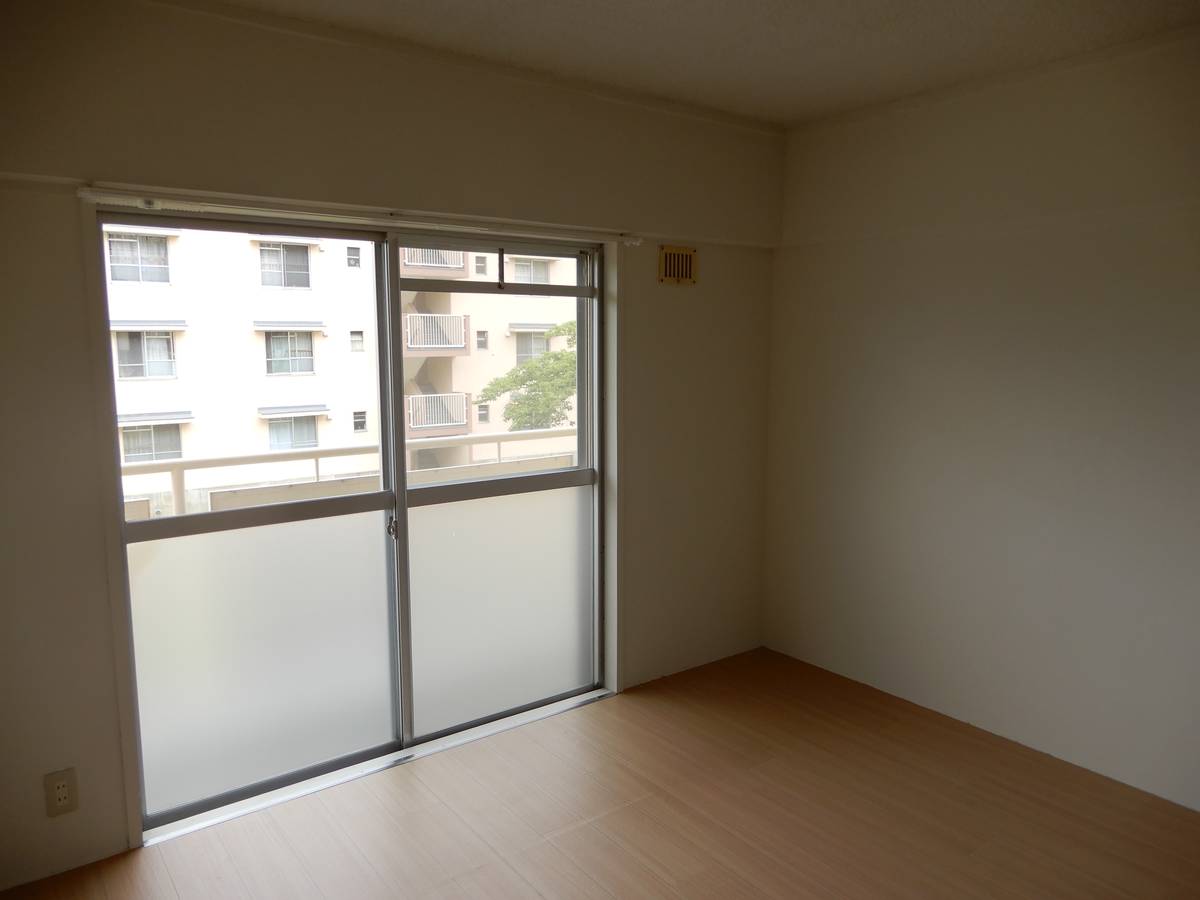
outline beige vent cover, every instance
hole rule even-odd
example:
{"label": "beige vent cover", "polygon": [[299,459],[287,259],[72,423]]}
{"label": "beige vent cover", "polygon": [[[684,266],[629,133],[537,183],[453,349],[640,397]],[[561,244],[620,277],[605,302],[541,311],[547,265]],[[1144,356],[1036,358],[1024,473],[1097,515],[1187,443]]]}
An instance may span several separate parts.
{"label": "beige vent cover", "polygon": [[695,248],[660,245],[659,250],[659,281],[664,283],[687,284],[695,284],[695,260],[696,252]]}

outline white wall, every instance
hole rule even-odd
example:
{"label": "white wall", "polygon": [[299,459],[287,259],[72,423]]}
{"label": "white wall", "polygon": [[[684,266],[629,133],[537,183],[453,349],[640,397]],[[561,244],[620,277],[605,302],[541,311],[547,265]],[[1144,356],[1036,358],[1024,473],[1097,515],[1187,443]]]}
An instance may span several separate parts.
{"label": "white wall", "polygon": [[771,250],[699,245],[696,286],[687,288],[657,284],[657,246],[647,244],[621,252],[622,304],[619,326],[621,410],[618,453],[620,464],[621,653],[628,686],[761,645],[765,429],[769,411],[767,397],[768,304],[759,300],[771,295]]}
{"label": "white wall", "polygon": [[[0,271],[4,272],[2,333],[4,538],[0,546],[0,887],[115,853],[126,845],[115,676],[98,478],[115,459],[93,418],[101,389],[92,382],[79,209],[71,191],[21,180],[31,174],[522,219],[750,245],[771,243],[777,235],[782,137],[505,75],[379,42],[333,42],[151,3],[57,3],[7,10],[0,51],[7,67],[0,89],[0,170],[21,176],[0,182]],[[702,285],[692,290],[657,286],[653,240],[622,258],[620,321],[621,558],[623,657],[627,684],[758,643],[766,313],[770,281],[769,251],[705,245],[701,257]],[[80,811],[51,820],[42,813],[41,774],[69,764],[79,767]],[[730,407],[728,439],[716,439],[710,427],[717,404]],[[719,511],[715,526],[698,525]],[[736,312],[732,325],[715,317]]]}
{"label": "white wall", "polygon": [[1200,593],[1200,423],[1200,33],[1193,33],[1035,74],[884,108],[797,131],[789,137],[784,250],[778,254],[772,324],[766,633],[771,646],[1195,808],[1200,808]]}

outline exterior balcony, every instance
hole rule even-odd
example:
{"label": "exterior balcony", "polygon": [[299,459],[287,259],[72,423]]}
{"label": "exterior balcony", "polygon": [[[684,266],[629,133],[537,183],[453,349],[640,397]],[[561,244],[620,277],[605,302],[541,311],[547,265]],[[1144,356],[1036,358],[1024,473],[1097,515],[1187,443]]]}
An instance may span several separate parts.
{"label": "exterior balcony", "polygon": [[469,355],[470,317],[466,315],[413,313],[404,315],[404,332],[405,354],[409,357],[445,357]]}
{"label": "exterior balcony", "polygon": [[460,251],[425,248],[404,248],[401,254],[400,275],[416,278],[451,279],[467,278],[469,274],[467,267],[467,253]]}
{"label": "exterior balcony", "polygon": [[471,401],[468,393],[455,392],[435,394],[415,394],[406,396],[406,437],[417,438],[466,435],[471,429]]}

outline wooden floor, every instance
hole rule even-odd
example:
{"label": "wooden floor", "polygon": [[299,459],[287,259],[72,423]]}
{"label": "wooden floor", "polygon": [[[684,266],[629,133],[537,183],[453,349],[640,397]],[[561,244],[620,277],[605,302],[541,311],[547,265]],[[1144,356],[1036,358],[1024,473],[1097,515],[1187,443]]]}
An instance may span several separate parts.
{"label": "wooden floor", "polygon": [[848,897],[1167,898],[1200,897],[1200,814],[1191,811],[839,677],[766,651],[756,651],[681,674],[596,703],[17,890],[11,896],[79,898],[369,898]]}

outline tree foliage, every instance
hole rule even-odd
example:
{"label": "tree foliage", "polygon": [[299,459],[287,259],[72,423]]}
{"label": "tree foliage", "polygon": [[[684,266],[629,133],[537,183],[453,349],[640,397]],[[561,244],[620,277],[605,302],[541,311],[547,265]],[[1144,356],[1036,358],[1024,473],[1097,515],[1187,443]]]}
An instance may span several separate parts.
{"label": "tree foliage", "polygon": [[553,337],[567,337],[567,349],[547,352],[521,363],[507,373],[492,380],[479,395],[478,402],[493,402],[505,395],[509,395],[503,416],[511,431],[555,427],[566,423],[570,410],[570,402],[576,392],[576,321],[570,321],[551,328],[544,334],[548,343]]}

